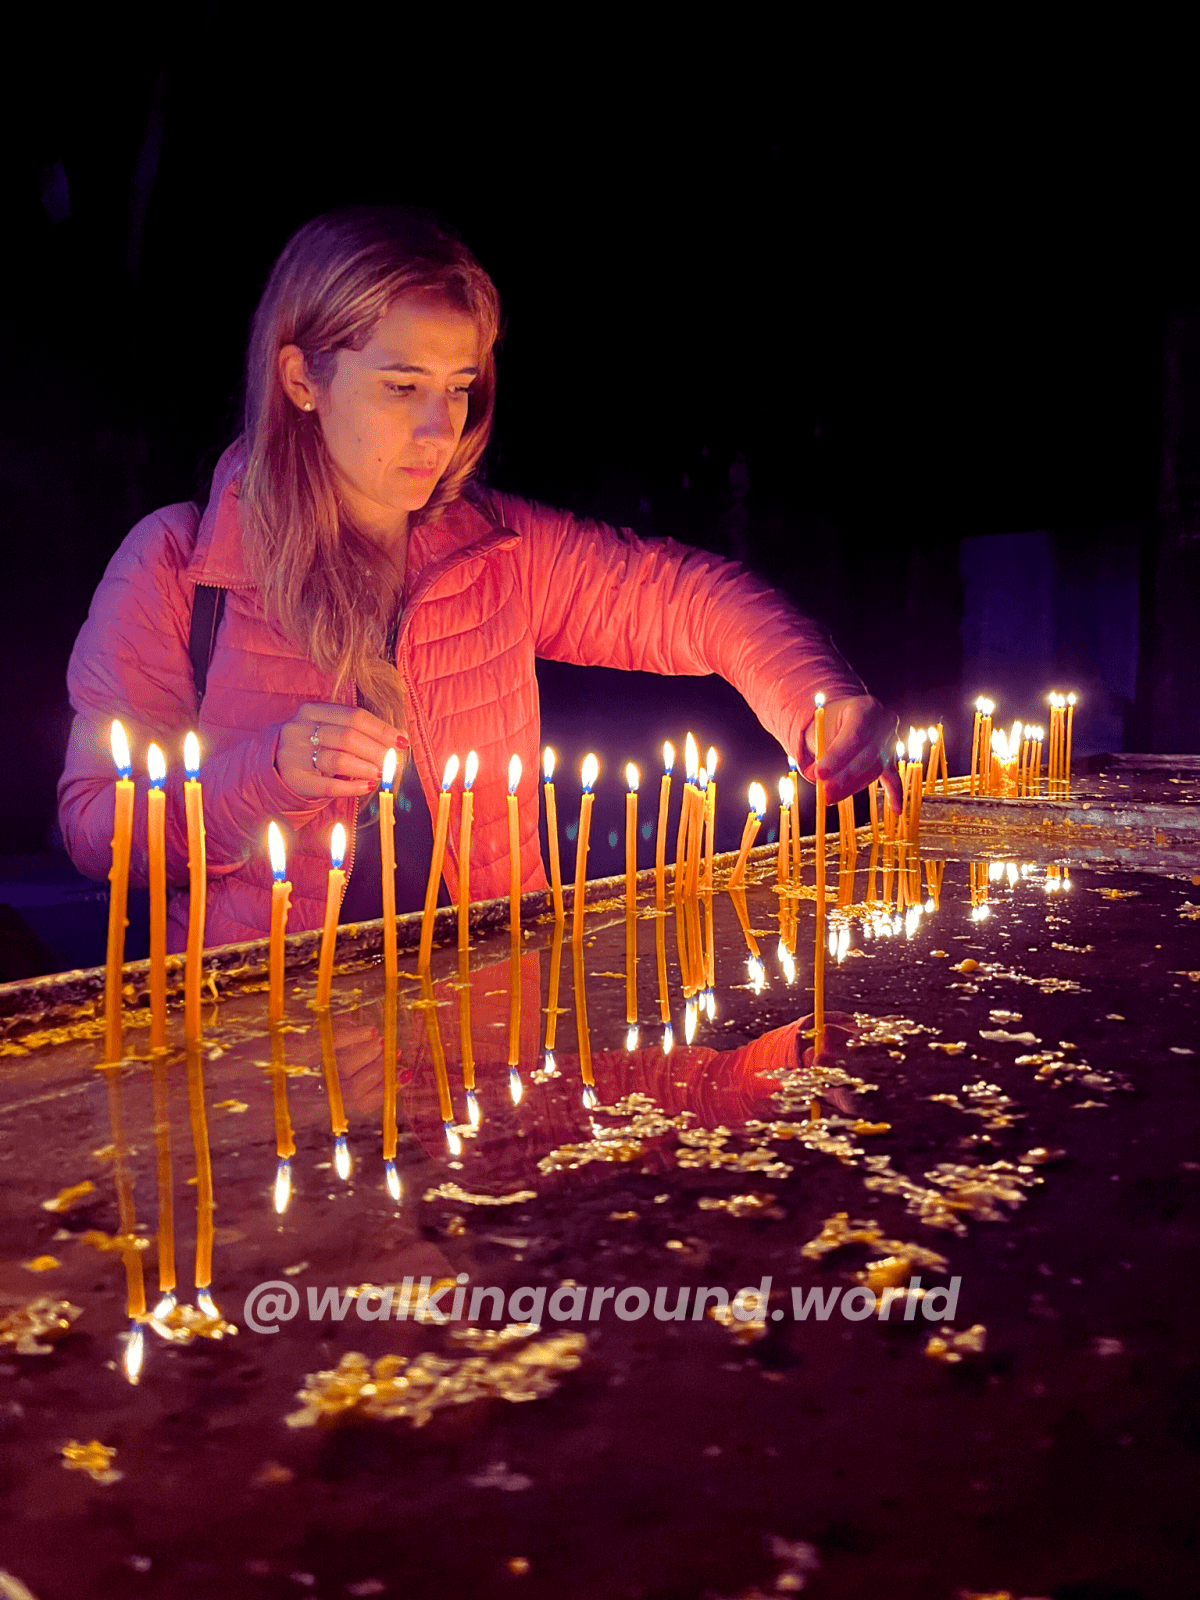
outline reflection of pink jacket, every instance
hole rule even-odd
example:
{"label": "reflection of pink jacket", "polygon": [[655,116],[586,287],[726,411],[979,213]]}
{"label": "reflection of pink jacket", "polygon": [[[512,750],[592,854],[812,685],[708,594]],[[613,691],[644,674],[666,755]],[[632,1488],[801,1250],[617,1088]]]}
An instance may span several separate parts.
{"label": "reflection of pink jacket", "polygon": [[[814,624],[742,566],[668,541],[651,541],[498,493],[454,504],[438,522],[413,528],[408,544],[409,600],[397,646],[415,767],[432,811],[448,755],[474,748],[479,755],[472,852],[472,891],[482,899],[508,890],[506,775],[514,751],[524,766],[519,790],[523,888],[545,885],[538,841],[539,711],[534,657],[666,674],[721,674],[743,694],[765,727],[793,754],[799,751],[817,688],[834,697],[864,692],[861,684]],[[107,724],[118,715],[131,735],[136,775],[154,738],[168,754],[167,869],[170,883],[187,883],[181,741],[198,716],[187,646],[194,584],[218,585],[229,591],[199,719],[208,853],[208,944],[258,937],[268,928],[270,871],[265,852],[265,823],[274,816],[288,833],[292,931],[320,926],[324,903],[330,826],[341,819],[353,836],[355,800],[305,800],[286,787],[273,766],[280,728],[305,700],[354,703],[353,686],[335,697],[332,681],[266,619],[242,546],[237,504],[237,446],[221,458],[204,515],[185,503],[152,513],[133,529],[111,561],[72,653],[67,680],[76,717],[59,791],[59,817],[69,853],[82,872],[99,879],[108,873],[114,804]],[[146,778],[138,778],[132,880],[146,882]],[[459,794],[455,794],[445,869],[446,886],[456,895]],[[183,948],[187,891],[171,898],[170,947]]]}

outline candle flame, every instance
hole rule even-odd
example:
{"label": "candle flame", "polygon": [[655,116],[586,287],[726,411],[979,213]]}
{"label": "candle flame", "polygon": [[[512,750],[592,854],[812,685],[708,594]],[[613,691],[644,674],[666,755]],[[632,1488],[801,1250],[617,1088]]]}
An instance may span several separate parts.
{"label": "candle flame", "polygon": [[481,1121],[481,1113],[474,1089],[468,1089],[466,1093],[468,1120],[472,1128],[479,1128]]}
{"label": "candle flame", "polygon": [[1017,753],[1020,744],[1022,731],[1022,723],[1019,721],[1015,721],[1009,735],[1008,746],[1009,744],[1009,754],[1013,755]]}
{"label": "candle flame", "polygon": [[348,1181],[351,1170],[351,1159],[345,1134],[339,1134],[335,1141],[335,1157],[334,1164],[339,1178],[343,1181]]}
{"label": "candle flame", "polygon": [[268,827],[268,846],[273,876],[276,882],[284,882],[286,874],[286,852],[282,834],[277,824],[272,820]]}
{"label": "candle flame", "polygon": [[397,753],[394,747],[388,749],[385,753],[382,764],[381,779],[381,788],[386,791],[391,791],[394,783],[397,767]]}
{"label": "candle flame", "polygon": [[669,741],[665,741],[663,747],[663,760],[664,770],[668,775],[672,773],[676,753],[673,744]]}
{"label": "candle flame", "polygon": [[1077,698],[1076,693],[1072,692],[1067,695],[1066,700],[1068,706],[1073,707],[1077,702]]}
{"label": "candle flame", "polygon": [[274,1208],[277,1214],[281,1215],[286,1212],[291,1198],[292,1186],[291,1165],[289,1160],[282,1159],[278,1162],[274,1190]]}
{"label": "candle flame", "polygon": [[767,798],[764,786],[760,783],[755,782],[749,786],[748,797],[750,809],[755,812],[759,821],[761,822],[767,810]]}
{"label": "candle flame", "polygon": [[516,793],[522,772],[522,764],[518,755],[514,754],[510,759],[508,770],[508,792],[511,796]]}
{"label": "candle flame", "polygon": [[718,753],[715,747],[710,746],[707,753],[706,760],[706,766],[710,779],[715,776],[718,760]]}
{"label": "candle flame", "polygon": [[544,781],[548,783],[552,781],[556,762],[556,756],[554,750],[547,746],[543,754],[543,773]]}
{"label": "candle flame", "polygon": [[598,759],[594,753],[588,753],[583,762],[581,772],[582,786],[585,792],[590,792],[593,788],[598,777],[599,767]]}
{"label": "candle flame", "polygon": [[129,746],[125,730],[121,722],[115,719],[110,726],[110,745],[112,756],[120,778],[125,779],[130,778],[132,769]]}
{"label": "candle flame", "polygon": [[628,763],[625,770],[628,790],[632,793],[637,793],[639,785],[639,774],[637,766],[632,763]]}
{"label": "candle flame", "polygon": [[509,1077],[509,1089],[511,1101],[514,1107],[519,1104],[523,1096],[523,1086],[518,1067],[510,1064]]}
{"label": "candle flame", "polygon": [[911,761],[917,761],[921,759],[923,746],[926,741],[926,733],[922,730],[918,730],[910,726],[910,731],[908,741],[908,756]]}
{"label": "candle flame", "polygon": [[162,788],[165,781],[166,771],[166,763],[164,754],[158,744],[151,742],[147,751],[147,768],[151,784],[154,788]]}
{"label": "candle flame", "polygon": [[928,740],[931,746],[938,742],[939,735],[938,728],[932,724],[927,730]]}
{"label": "candle flame", "polygon": [[823,692],[819,692],[814,695],[814,703],[817,708],[824,707],[826,703],[826,697]]}
{"label": "candle flame", "polygon": [[790,777],[780,778],[778,787],[781,806],[789,810],[794,796],[794,782]]}
{"label": "candle flame", "polygon": [[444,1129],[447,1145],[451,1155],[456,1157],[462,1153],[462,1140],[455,1130],[452,1122],[448,1118],[444,1123]]}
{"label": "candle flame", "polygon": [[449,790],[459,770],[459,761],[456,754],[452,754],[446,763],[441,787],[444,792]]}
{"label": "candle flame", "polygon": [[185,736],[184,747],[184,761],[185,771],[188,779],[194,781],[198,779],[200,766],[200,750],[198,738],[194,732],[190,732]]}
{"label": "candle flame", "polygon": [[685,769],[687,780],[692,782],[696,780],[699,764],[698,749],[693,735],[688,731],[685,742]]}
{"label": "candle flame", "polygon": [[340,869],[345,858],[346,842],[346,831],[344,825],[339,822],[332,828],[330,844],[331,864],[332,869]]}
{"label": "candle flame", "polygon": [[702,793],[706,791],[709,783],[709,775],[706,767],[700,767],[697,776],[697,784]]}
{"label": "candle flame", "polygon": [[385,1165],[385,1179],[387,1188],[391,1198],[399,1204],[402,1195],[400,1179],[394,1160],[386,1160]]}
{"label": "candle flame", "polygon": [[906,748],[903,741],[897,741],[896,750],[897,759],[903,761],[906,753]]}
{"label": "candle flame", "polygon": [[1008,758],[1009,751],[1007,738],[1003,731],[998,730],[992,733],[991,747],[994,754],[1002,761]]}
{"label": "candle flame", "polygon": [[798,763],[795,757],[789,755],[788,760],[789,772],[795,772],[798,770]]}
{"label": "candle flame", "polygon": [[473,750],[468,753],[464,766],[464,789],[471,790],[478,772],[479,760],[476,752]]}
{"label": "candle flame", "polygon": [[144,1333],[139,1325],[133,1323],[126,1338],[123,1366],[126,1378],[132,1386],[139,1382],[144,1363],[145,1353]]}

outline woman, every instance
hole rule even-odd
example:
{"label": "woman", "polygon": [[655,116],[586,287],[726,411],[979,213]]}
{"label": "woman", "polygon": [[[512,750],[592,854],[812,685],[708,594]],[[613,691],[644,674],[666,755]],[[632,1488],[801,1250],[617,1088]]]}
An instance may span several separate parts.
{"label": "woman", "polygon": [[[208,943],[258,938],[269,929],[270,875],[263,839],[272,816],[288,831],[293,930],[321,924],[332,823],[347,825],[351,874],[343,915],[379,914],[378,873],[365,865],[368,811],[388,748],[411,753],[410,791],[400,810],[425,823],[450,753],[479,752],[470,882],[476,899],[503,894],[509,885],[505,785],[510,755],[520,755],[521,878],[526,891],[545,885],[538,840],[539,713],[534,657],[670,674],[720,674],[730,680],[811,780],[813,692],[827,694],[827,752],[821,767],[833,802],[883,773],[896,805],[899,787],[889,756],[896,726],[811,621],[741,566],[667,541],[651,541],[485,489],[474,480],[492,425],[499,304],[494,285],[463,246],[423,216],[388,208],[358,208],[313,220],[292,238],[274,268],[251,328],[243,435],[219,461],[207,506],[170,505],[139,522],[112,559],[73,652],[67,676],[75,718],[58,799],[63,834],[75,865],[96,879],[107,875],[114,803],[107,727],[114,716],[127,724],[138,772],[151,738],[168,750],[167,863],[171,883],[187,884],[181,752],[187,729],[200,732],[208,844]],[[401,909],[428,872],[428,844],[399,850],[410,874]],[[183,947],[188,898],[182,888],[170,901],[170,946]],[[454,815],[443,876],[451,897],[458,886]],[[145,840],[145,778],[138,778],[134,841]],[[133,881],[145,881],[145,849],[134,846]],[[197,656],[193,611],[208,631]]]}

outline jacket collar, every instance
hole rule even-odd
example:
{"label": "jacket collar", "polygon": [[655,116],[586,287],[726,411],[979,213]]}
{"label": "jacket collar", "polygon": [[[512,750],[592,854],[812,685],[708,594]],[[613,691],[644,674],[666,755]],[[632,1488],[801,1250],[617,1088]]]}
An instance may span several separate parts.
{"label": "jacket collar", "polygon": [[[240,440],[224,451],[214,472],[209,500],[200,520],[194,551],[182,575],[187,582],[228,589],[255,589],[259,583],[245,556],[237,497],[244,461]],[[516,542],[518,536],[509,530],[500,530],[478,505],[461,498],[434,523],[418,525],[411,531],[408,560],[410,597],[428,588],[428,579],[463,557]]]}

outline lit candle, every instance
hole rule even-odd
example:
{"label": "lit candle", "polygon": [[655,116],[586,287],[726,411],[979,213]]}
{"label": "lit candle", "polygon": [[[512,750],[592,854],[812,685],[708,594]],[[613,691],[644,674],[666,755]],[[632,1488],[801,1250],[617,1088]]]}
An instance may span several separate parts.
{"label": "lit candle", "polygon": [[1034,793],[1040,793],[1042,752],[1045,733],[1044,728],[1039,725],[1035,732],[1032,766],[1033,770],[1034,788]]}
{"label": "lit candle", "polygon": [[509,853],[510,857],[510,931],[514,940],[519,940],[521,924],[521,866],[517,790],[522,770],[522,764],[518,755],[514,754],[509,762],[507,804]]}
{"label": "lit candle", "polygon": [[329,1003],[338,918],[345,881],[345,873],[342,867],[346,844],[346,830],[340,822],[332,828],[330,845],[331,865],[328,875],[325,911],[319,957],[318,976],[315,1004],[319,1007],[327,1007]]}
{"label": "lit candle", "polygon": [[910,767],[909,772],[910,789],[909,812],[906,829],[906,838],[915,845],[918,841],[923,794],[923,747],[926,741],[925,731],[910,728],[908,751]]}
{"label": "lit candle", "polygon": [[981,724],[980,739],[981,791],[987,794],[990,784],[990,777],[992,718],[996,706],[992,700],[983,700],[983,719]]}
{"label": "lit candle", "polygon": [[637,899],[637,821],[639,773],[635,764],[629,762],[626,767],[627,788],[625,828],[626,884],[627,911],[635,912]]}
{"label": "lit candle", "polygon": [[748,790],[749,809],[742,837],[738,856],[727,886],[733,888],[743,884],[748,856],[761,826],[767,808],[766,791],[760,783],[752,783]]}
{"label": "lit candle", "polygon": [[838,806],[839,820],[840,850],[845,855],[856,856],[858,847],[854,811],[854,801],[852,795],[840,801]]}
{"label": "lit candle", "polygon": [[383,760],[379,796],[379,817],[382,881],[383,941],[385,982],[395,983],[397,975],[395,888],[394,818],[394,785],[397,767],[397,754],[393,747],[386,752]]}
{"label": "lit candle", "polygon": [[791,777],[779,779],[780,818],[777,857],[777,883],[787,884],[789,880],[790,858],[790,823],[791,807],[794,791],[794,784]]}
{"label": "lit candle", "polygon": [[431,955],[434,923],[439,888],[441,881],[448,826],[452,784],[458,772],[459,762],[456,754],[452,754],[446,764],[439,798],[434,837],[434,845],[423,911],[419,951],[418,970],[424,972],[428,967]]}
{"label": "lit candle", "polygon": [[708,779],[705,794],[706,801],[705,822],[706,843],[705,854],[704,881],[706,888],[713,888],[713,869],[716,801],[717,789],[715,776],[718,758],[718,754],[715,748],[710,746],[707,753],[706,768]]}
{"label": "lit candle", "polygon": [[795,758],[788,756],[789,774],[792,784],[792,795],[790,809],[790,831],[793,869],[796,882],[800,883],[802,866],[799,803],[799,787],[798,764]]}
{"label": "lit candle", "polygon": [[701,859],[707,802],[708,773],[704,767],[699,767],[696,780],[692,788],[691,810],[686,851],[687,861],[685,890],[689,898],[699,893]]}
{"label": "lit candle", "polygon": [[898,841],[906,837],[906,828],[908,788],[908,769],[906,759],[906,747],[903,741],[897,741],[896,750],[898,771],[902,794],[900,810],[892,823],[889,815],[889,826],[887,832],[888,838],[895,837]]}
{"label": "lit candle", "polygon": [[554,913],[557,922],[562,923],[565,917],[561,873],[555,791],[553,779],[556,757],[552,748],[546,747],[543,758],[544,792],[545,796],[548,848],[549,852]]}
{"label": "lit candle", "polygon": [[924,791],[927,795],[934,793],[934,787],[936,780],[938,769],[940,750],[940,725],[928,728],[929,750],[929,759]]}
{"label": "lit candle", "polygon": [[577,941],[582,937],[584,913],[587,858],[593,802],[593,788],[598,775],[599,763],[594,753],[589,753],[584,760],[581,773],[582,793],[578,827],[573,912],[573,940]]}
{"label": "lit candle", "polygon": [[[473,750],[468,753],[464,765],[464,784],[460,822],[459,859],[458,950],[465,953],[469,945],[470,852],[473,817],[473,786],[478,770],[478,754]],[[511,844],[511,808],[513,797],[510,793],[510,848]]]}
{"label": "lit candle", "polygon": [[271,1073],[277,1154],[277,1164],[274,1197],[275,1213],[282,1215],[289,1205],[292,1191],[291,1161],[295,1153],[294,1133],[289,1111],[283,1031],[277,1024],[270,1024]]}
{"label": "lit candle", "polygon": [[680,903],[686,888],[686,877],[689,841],[695,786],[699,769],[698,750],[693,736],[689,731],[685,740],[685,777],[677,835],[676,863],[673,896],[675,903]]}
{"label": "lit candle", "polygon": [[148,855],[150,910],[150,1046],[152,1051],[166,1049],[166,906],[165,835],[165,787],[166,765],[164,754],[157,744],[150,743],[147,754],[147,765],[150,782],[148,797]]}
{"label": "lit candle", "polygon": [[1074,708],[1078,700],[1074,692],[1067,694],[1065,761],[1065,782],[1069,789],[1071,775],[1071,767]]}
{"label": "lit candle", "polygon": [[155,1052],[152,1069],[158,1212],[157,1244],[159,1300],[154,1313],[160,1317],[175,1305],[176,1270],[175,1265],[173,1211],[173,1165],[172,1161],[168,1072],[165,1050]]}
{"label": "lit candle", "polygon": [[980,734],[982,724],[984,700],[982,696],[976,698],[972,738],[972,748],[970,774],[970,792],[973,796],[977,791],[979,759]]}
{"label": "lit candle", "polygon": [[269,1020],[276,1023],[282,1020],[284,1009],[284,941],[290,901],[291,885],[286,879],[286,853],[282,834],[277,824],[271,820],[268,829],[268,845],[273,877],[269,949]]}
{"label": "lit candle", "polygon": [[598,1103],[594,1084],[590,1032],[587,1015],[586,990],[582,944],[575,942],[573,946],[573,973],[578,1052],[581,1076],[583,1086],[582,1099],[584,1106],[590,1110]]}
{"label": "lit candle", "polygon": [[351,1172],[351,1165],[347,1139],[348,1128],[340,1082],[333,1032],[332,1018],[327,1008],[318,1013],[323,1068],[329,1107],[331,1131],[334,1141],[334,1165],[340,1179],[348,1182]]}
{"label": "lit candle", "polygon": [[656,846],[656,905],[660,908],[665,905],[665,869],[666,835],[675,751],[673,746],[668,740],[663,747],[664,770],[660,783],[660,789]]}
{"label": "lit candle", "polygon": [[122,999],[124,950],[127,921],[127,901],[134,798],[134,788],[128,743],[122,723],[113,721],[110,732],[110,745],[118,773],[115,788],[114,832],[112,844],[105,992],[105,1062],[119,1062],[122,1052]]}
{"label": "lit candle", "polygon": [[869,811],[873,842],[877,843],[880,837],[879,825],[878,800],[879,781],[877,779],[872,781],[868,788]]}
{"label": "lit candle", "polygon": [[188,732],[184,742],[185,783],[184,789],[189,865],[189,899],[185,975],[185,1043],[197,1043],[201,1033],[200,1005],[207,888],[206,851],[202,788],[199,777],[200,763],[199,743],[195,732]]}
{"label": "lit candle", "polygon": [[816,915],[814,973],[814,1018],[815,1046],[818,1052],[824,1047],[824,969],[826,926],[826,865],[825,852],[826,790],[824,781],[815,775],[825,753],[825,695],[819,692],[815,697],[815,740],[816,752],[814,766],[816,805],[815,853],[816,857]]}
{"label": "lit candle", "polygon": [[938,744],[942,791],[944,796],[948,792],[948,766],[945,746],[944,725],[939,722],[936,726]]}

